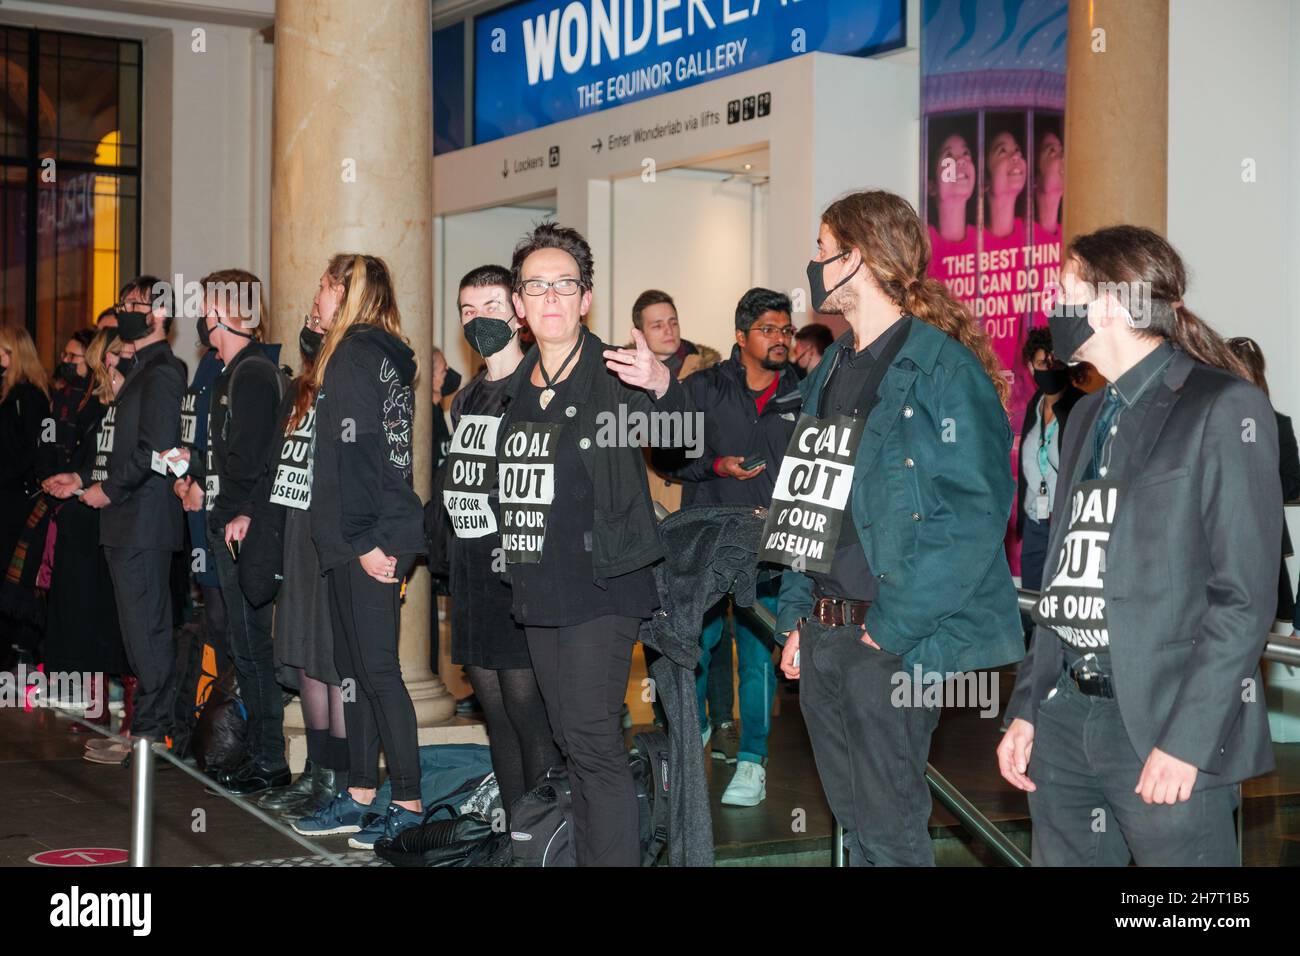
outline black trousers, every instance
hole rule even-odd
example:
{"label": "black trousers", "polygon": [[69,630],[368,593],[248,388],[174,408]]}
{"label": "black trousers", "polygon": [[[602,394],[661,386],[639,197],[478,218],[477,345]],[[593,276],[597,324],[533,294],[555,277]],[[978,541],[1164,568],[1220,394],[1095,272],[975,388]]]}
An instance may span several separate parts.
{"label": "black trousers", "polygon": [[1236,833],[1232,814],[1237,804],[1237,787],[1232,785],[1195,790],[1187,801],[1173,804],[1146,804],[1135,789],[1147,756],[1136,754],[1124,726],[1116,700],[1083,695],[1070,679],[1062,676],[1053,694],[1039,706],[1034,723],[1035,735],[1027,774],[1037,788],[1028,794],[1032,825],[1032,859],[1035,866],[1127,866],[1131,859],[1141,866],[1238,866]]}
{"label": "black trousers", "polygon": [[173,729],[176,684],[174,676],[175,650],[170,582],[171,551],[105,547],[105,554],[114,588],[121,633],[128,661],[137,679],[132,734],[160,743]]}
{"label": "black trousers", "polygon": [[[342,685],[352,788],[377,788],[380,742],[387,760],[393,800],[408,801],[421,799],[417,725],[415,711],[401,674],[398,652],[400,625],[400,584],[383,584],[366,573],[356,559],[327,573],[334,641],[335,661]],[[405,575],[400,557],[397,578]]]}
{"label": "black trousers", "polygon": [[[910,680],[901,658],[861,643],[861,625],[829,627],[809,620],[800,630],[800,704],[814,752],[818,773],[832,812],[843,827],[851,866],[934,866],[934,856],[928,828],[932,800],[924,777],[931,738],[942,711],[937,707],[911,706]],[[896,694],[909,705],[894,706]]]}
{"label": "black trousers", "polygon": [[526,627],[531,657],[556,743],[566,762],[574,811],[576,853],[578,866],[638,866],[640,857],[639,812],[621,726],[621,711],[629,678],[631,659],[640,623],[638,618],[610,615],[568,627]]}
{"label": "black trousers", "polygon": [[215,565],[223,598],[227,639],[237,672],[241,697],[248,711],[249,757],[266,770],[279,770],[286,766],[283,726],[283,696],[277,680],[272,635],[273,606],[269,603],[260,608],[253,608],[245,598],[240,585],[236,564],[225,544],[223,529],[209,534],[208,552]]}

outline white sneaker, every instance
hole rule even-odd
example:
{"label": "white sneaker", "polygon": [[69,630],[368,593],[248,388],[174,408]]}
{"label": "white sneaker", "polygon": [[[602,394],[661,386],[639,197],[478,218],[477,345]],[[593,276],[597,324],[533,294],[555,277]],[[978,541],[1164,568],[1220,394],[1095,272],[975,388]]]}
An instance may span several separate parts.
{"label": "white sneaker", "polygon": [[721,799],[722,805],[733,806],[756,806],[765,799],[765,788],[766,770],[760,763],[741,759],[738,763],[732,780],[726,789]]}

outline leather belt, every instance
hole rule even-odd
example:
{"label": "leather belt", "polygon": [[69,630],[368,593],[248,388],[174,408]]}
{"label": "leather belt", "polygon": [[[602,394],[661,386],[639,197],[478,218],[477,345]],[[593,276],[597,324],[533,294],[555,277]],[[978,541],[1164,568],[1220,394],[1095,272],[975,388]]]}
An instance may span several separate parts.
{"label": "leather belt", "polygon": [[1113,685],[1110,676],[1102,672],[1085,667],[1081,671],[1076,671],[1067,663],[1063,668],[1066,675],[1083,695],[1094,697],[1114,699]]}
{"label": "leather belt", "polygon": [[819,623],[830,626],[859,625],[865,623],[866,613],[873,602],[838,598],[820,598],[815,603],[811,617]]}

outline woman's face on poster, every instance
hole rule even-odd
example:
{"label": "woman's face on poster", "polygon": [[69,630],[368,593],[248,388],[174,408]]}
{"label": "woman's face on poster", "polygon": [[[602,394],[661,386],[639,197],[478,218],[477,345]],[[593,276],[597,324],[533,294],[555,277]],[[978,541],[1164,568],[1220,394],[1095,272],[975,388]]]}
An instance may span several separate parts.
{"label": "woman's face on poster", "polygon": [[974,192],[976,175],[972,155],[965,138],[959,134],[952,134],[942,142],[933,173],[939,202],[966,202]]}
{"label": "woman's face on poster", "polygon": [[986,164],[988,181],[988,191],[991,196],[1016,196],[1025,188],[1027,173],[1027,166],[1018,143],[1010,132],[1004,131],[997,134],[989,144]]}
{"label": "woman's face on poster", "polygon": [[1053,132],[1047,132],[1040,139],[1037,154],[1037,189],[1043,192],[1063,192],[1064,158],[1064,149],[1060,137]]}

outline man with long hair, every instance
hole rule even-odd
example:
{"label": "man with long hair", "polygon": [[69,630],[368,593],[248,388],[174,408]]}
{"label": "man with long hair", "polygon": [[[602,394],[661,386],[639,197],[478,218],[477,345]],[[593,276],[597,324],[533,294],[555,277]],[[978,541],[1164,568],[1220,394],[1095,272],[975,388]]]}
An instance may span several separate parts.
{"label": "man with long hair", "polygon": [[931,246],[911,204],[888,192],[854,193],[832,203],[822,216],[815,259],[807,266],[814,311],[843,314],[851,329],[830,348],[805,384],[803,412],[781,466],[764,536],[762,558],[785,564],[777,624],[785,675],[801,679],[800,702],[830,808],[843,826],[851,865],[934,865],[928,829],[930,798],[924,777],[930,740],[940,715],[932,687],[923,693],[917,678],[934,685],[953,674],[1017,661],[1024,652],[1016,595],[1002,543],[1014,493],[1010,470],[1011,433],[1003,404],[1007,388],[983,330],[937,279],[925,278]]}
{"label": "man with long hair", "polygon": [[1039,865],[1235,865],[1239,859],[1232,816],[1239,782],[1271,770],[1274,764],[1259,664],[1276,604],[1275,585],[1282,516],[1276,423],[1266,395],[1243,377],[1245,369],[1223,341],[1184,306],[1185,268],[1173,247],[1150,229],[1119,225],[1078,237],[1071,242],[1062,271],[1063,300],[1050,315],[1055,355],[1067,361],[1089,361],[1109,384],[1079,401],[1064,432],[1042,593],[1032,615],[1037,625],[1007,710],[1013,719],[996,753],[1003,778],[1027,793],[1033,827],[1033,861]]}

